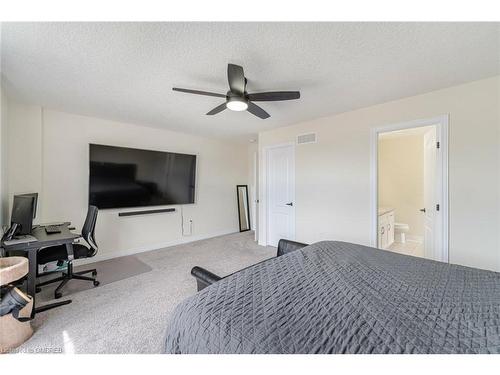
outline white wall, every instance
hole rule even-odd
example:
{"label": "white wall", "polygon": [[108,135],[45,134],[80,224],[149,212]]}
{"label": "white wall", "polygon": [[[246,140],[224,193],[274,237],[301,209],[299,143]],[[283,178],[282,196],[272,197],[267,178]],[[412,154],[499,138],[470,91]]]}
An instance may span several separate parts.
{"label": "white wall", "polygon": [[[17,194],[42,191],[42,109],[38,106],[21,104],[14,100],[7,98],[7,185],[8,217],[10,217],[13,195]],[[44,201],[40,199],[38,207],[42,213]],[[35,222],[39,221],[41,215],[37,215]]]}
{"label": "white wall", "polygon": [[343,240],[370,245],[370,131],[374,127],[449,114],[449,191],[450,239],[449,248],[450,262],[465,265],[500,271],[500,220],[499,216],[500,200],[500,77],[495,77],[374,106],[260,133],[259,138],[260,166],[260,189],[259,243],[266,244],[266,213],[264,147],[271,145],[295,141],[296,135],[312,131],[318,132],[318,143],[296,146],[296,239],[305,242],[314,242],[323,239]]}
{"label": "white wall", "polygon": [[[41,107],[24,105],[10,99],[3,91],[2,98],[1,157],[1,180],[2,224],[8,225],[13,194],[10,192],[23,193],[33,191],[40,191],[41,187]],[[19,173],[9,173],[12,171],[19,171]]]}
{"label": "white wall", "polygon": [[[8,197],[7,192],[8,192],[7,179],[7,97],[4,93],[2,88],[0,88],[0,227],[7,225],[7,208],[8,206],[7,201]],[[2,232],[0,228],[0,233]]]}
{"label": "white wall", "polygon": [[101,210],[99,214],[96,235],[99,246],[99,258],[108,258],[238,231],[238,223],[235,185],[247,183],[248,174],[247,151],[241,144],[221,141],[180,133],[59,112],[21,104],[9,99],[9,162],[8,166],[9,184],[9,195],[29,191],[38,191],[40,195],[38,220],[42,222],[70,220],[79,228],[83,224],[88,204],[88,176],[89,172],[88,143],[95,143],[155,150],[197,154],[197,189],[196,204],[183,206],[185,226],[189,226],[189,220],[193,220],[193,232],[191,236],[182,236],[180,207],[173,213],[168,213],[118,218],[118,212],[130,210]]}

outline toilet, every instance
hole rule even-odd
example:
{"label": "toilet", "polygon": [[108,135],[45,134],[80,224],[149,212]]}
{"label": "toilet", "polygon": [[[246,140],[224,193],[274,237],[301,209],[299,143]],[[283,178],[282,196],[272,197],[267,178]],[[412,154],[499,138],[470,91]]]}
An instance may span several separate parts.
{"label": "toilet", "polygon": [[405,235],[409,230],[410,229],[408,224],[404,223],[396,223],[394,224],[395,234],[397,236],[399,236],[399,242],[401,243],[405,243],[406,241],[406,237]]}

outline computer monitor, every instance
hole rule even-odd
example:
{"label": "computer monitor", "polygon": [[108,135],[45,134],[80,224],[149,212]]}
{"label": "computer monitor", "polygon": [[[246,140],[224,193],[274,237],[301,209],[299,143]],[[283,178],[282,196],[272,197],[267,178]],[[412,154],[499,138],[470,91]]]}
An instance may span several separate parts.
{"label": "computer monitor", "polygon": [[32,229],[33,213],[34,202],[35,198],[33,196],[29,196],[15,195],[14,198],[12,211],[11,218],[11,224],[15,223],[19,225],[19,229],[18,229],[16,234],[26,235],[31,233]]}
{"label": "computer monitor", "polygon": [[26,194],[21,194],[17,196],[28,197],[33,197],[33,219],[37,218],[36,217],[37,207],[38,193],[30,193]]}

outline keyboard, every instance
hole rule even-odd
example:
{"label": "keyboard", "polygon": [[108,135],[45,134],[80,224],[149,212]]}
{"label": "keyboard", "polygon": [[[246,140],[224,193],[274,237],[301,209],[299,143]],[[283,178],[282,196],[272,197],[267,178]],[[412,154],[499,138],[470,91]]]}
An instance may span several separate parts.
{"label": "keyboard", "polygon": [[61,233],[61,229],[59,225],[47,225],[49,226],[45,226],[45,230],[47,234],[52,234]]}

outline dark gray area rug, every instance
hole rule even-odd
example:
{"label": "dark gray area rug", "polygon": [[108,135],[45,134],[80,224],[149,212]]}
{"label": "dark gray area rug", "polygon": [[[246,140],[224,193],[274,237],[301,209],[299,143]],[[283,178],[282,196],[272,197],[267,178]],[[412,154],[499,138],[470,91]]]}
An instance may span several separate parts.
{"label": "dark gray area rug", "polygon": [[[135,255],[131,255],[78,266],[75,267],[75,272],[96,268],[97,272],[97,279],[100,283],[99,287],[108,284],[142,274],[153,270],[150,266],[140,260]],[[70,280],[62,290],[63,298],[75,293],[94,288],[93,283],[89,281],[75,280]],[[54,292],[60,282],[55,283],[42,287],[42,291],[36,296],[42,301],[46,301],[54,299]],[[39,279],[42,281],[57,277],[62,274],[56,273]],[[91,277],[91,273],[85,275]],[[79,262],[76,260],[75,265]]]}

